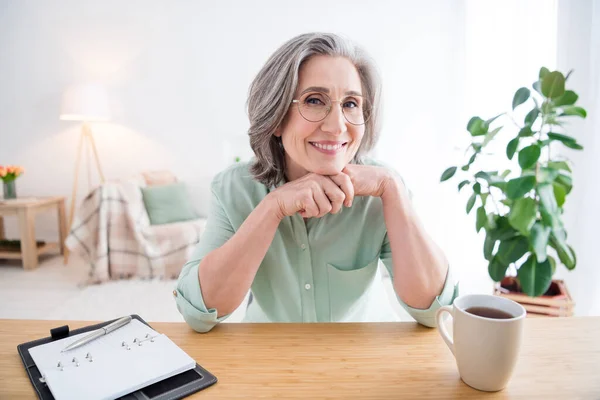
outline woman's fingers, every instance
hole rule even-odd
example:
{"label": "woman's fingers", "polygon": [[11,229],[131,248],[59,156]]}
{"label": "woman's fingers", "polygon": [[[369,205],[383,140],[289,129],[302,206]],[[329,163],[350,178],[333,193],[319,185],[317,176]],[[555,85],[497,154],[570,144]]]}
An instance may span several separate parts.
{"label": "woman's fingers", "polygon": [[314,217],[319,215],[319,208],[314,198],[313,192],[310,188],[302,191],[300,198],[296,207],[299,211],[300,215],[304,218],[309,218]]}
{"label": "woman's fingers", "polygon": [[326,194],[321,182],[316,182],[313,188],[313,198],[319,209],[319,213],[318,213],[317,217],[322,217],[328,213],[332,211],[333,206],[331,201]]}
{"label": "woman's fingers", "polygon": [[354,191],[354,186],[352,182],[350,177],[345,173],[341,173],[336,175],[330,176],[330,179],[342,190],[345,195],[345,199],[344,204],[346,207],[350,207],[353,201],[355,192]]}
{"label": "woman's fingers", "polygon": [[332,206],[330,212],[334,214],[338,213],[341,209],[343,205],[346,198],[346,195],[335,182],[328,177],[324,177],[322,184],[323,189]]}

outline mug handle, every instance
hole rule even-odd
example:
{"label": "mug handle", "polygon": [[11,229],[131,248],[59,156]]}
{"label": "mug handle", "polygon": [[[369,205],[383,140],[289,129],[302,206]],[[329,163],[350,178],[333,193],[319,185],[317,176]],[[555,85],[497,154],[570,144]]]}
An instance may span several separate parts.
{"label": "mug handle", "polygon": [[449,334],[446,326],[442,320],[443,315],[446,311],[453,318],[452,310],[453,312],[453,306],[441,306],[436,312],[436,324],[439,332],[441,336],[454,356],[454,343],[453,338]]}

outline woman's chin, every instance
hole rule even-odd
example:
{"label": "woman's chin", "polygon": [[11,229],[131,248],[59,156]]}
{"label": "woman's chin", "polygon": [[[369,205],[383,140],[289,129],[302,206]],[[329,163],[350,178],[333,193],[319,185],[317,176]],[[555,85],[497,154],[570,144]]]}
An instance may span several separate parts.
{"label": "woman's chin", "polygon": [[341,172],[345,166],[345,164],[341,163],[333,163],[330,165],[321,165],[315,168],[314,168],[312,172],[321,175],[336,175],[340,173],[342,173]]}

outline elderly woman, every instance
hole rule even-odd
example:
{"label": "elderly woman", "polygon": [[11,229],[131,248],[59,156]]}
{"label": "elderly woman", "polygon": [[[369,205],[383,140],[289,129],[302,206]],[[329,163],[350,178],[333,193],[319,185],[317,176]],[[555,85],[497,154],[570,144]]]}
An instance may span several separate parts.
{"label": "elderly woman", "polygon": [[271,56],[254,80],[249,91],[248,105],[250,142],[256,157],[249,163],[238,163],[216,176],[211,184],[212,202],[205,232],[189,262],[184,265],[174,292],[178,308],[189,325],[198,332],[206,332],[225,319],[243,302],[249,289],[253,295],[246,311],[245,322],[321,322],[398,320],[391,307],[379,299],[386,298],[378,270],[380,258],[392,277],[397,300],[421,325],[434,326],[434,313],[442,305],[450,304],[458,294],[443,253],[427,234],[412,207],[407,190],[397,173],[363,156],[375,145],[378,136],[380,87],[374,66],[362,50],[335,34],[303,34],[288,41]]}

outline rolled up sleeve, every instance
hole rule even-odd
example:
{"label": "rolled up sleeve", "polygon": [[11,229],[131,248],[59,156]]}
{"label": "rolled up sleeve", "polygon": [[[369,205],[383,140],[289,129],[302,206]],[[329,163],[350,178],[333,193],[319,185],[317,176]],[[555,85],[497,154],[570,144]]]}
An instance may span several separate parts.
{"label": "rolled up sleeve", "polygon": [[201,284],[198,273],[200,262],[207,254],[223,245],[233,236],[234,230],[228,217],[224,210],[218,194],[220,190],[220,180],[218,175],[211,184],[212,191],[210,210],[205,229],[199,242],[190,259],[183,267],[179,276],[174,292],[177,307],[187,323],[196,331],[204,333],[209,331],[217,324],[227,318],[230,314],[219,317],[216,308],[207,309],[202,294]]}
{"label": "rolled up sleeve", "polygon": [[216,325],[227,318],[230,314],[219,317],[216,308],[207,309],[203,299],[198,273],[199,265],[199,261],[191,261],[185,264],[180,275],[174,292],[177,308],[185,320],[195,331],[203,333],[210,331]]}
{"label": "rolled up sleeve", "polygon": [[396,295],[397,298],[400,303],[413,318],[419,323],[428,327],[436,327],[436,311],[441,307],[447,305],[451,305],[456,297],[459,295],[459,285],[453,278],[450,266],[448,270],[445,283],[440,295],[436,296],[429,308],[425,309],[419,309],[413,308],[407,305]]}

